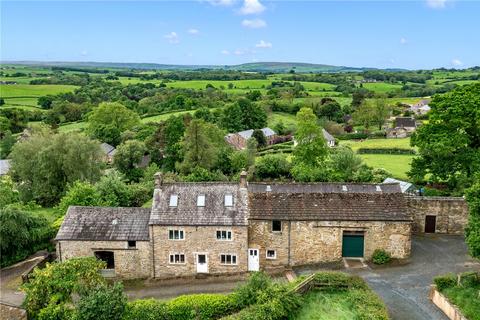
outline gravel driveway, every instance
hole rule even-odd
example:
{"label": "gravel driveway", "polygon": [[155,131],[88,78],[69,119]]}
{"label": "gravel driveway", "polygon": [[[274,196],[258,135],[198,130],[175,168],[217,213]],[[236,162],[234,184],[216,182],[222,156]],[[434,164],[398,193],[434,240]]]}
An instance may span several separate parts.
{"label": "gravel driveway", "polygon": [[369,284],[382,298],[386,303],[393,320],[429,320],[434,319],[449,320],[446,316],[429,301],[428,297],[429,287],[434,277],[438,275],[450,272],[456,273],[474,269],[480,270],[480,263],[473,261],[467,254],[467,249],[463,237],[448,235],[430,235],[426,236],[414,236],[412,240],[412,250],[411,263],[402,266],[378,269],[361,269],[351,270],[351,272],[362,276]]}

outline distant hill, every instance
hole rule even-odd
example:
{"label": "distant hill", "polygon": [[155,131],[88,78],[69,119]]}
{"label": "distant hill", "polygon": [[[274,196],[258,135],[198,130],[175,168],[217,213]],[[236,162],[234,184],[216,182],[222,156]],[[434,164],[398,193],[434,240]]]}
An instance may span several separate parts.
{"label": "distant hill", "polygon": [[69,62],[53,61],[49,62],[39,61],[8,61],[1,64],[12,64],[38,66],[78,67],[111,68],[131,69],[152,70],[199,70],[203,69],[228,70],[234,70],[248,72],[260,72],[287,73],[293,70],[298,73],[338,72],[358,72],[368,70],[403,71],[406,69],[378,69],[374,68],[337,66],[320,64],[289,62],[262,62],[248,63],[236,65],[177,65],[150,63],[126,63],[104,62]]}

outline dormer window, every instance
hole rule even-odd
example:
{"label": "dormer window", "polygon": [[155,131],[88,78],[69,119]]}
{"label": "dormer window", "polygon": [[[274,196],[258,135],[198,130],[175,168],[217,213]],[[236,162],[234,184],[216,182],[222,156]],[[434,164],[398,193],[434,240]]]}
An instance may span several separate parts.
{"label": "dormer window", "polygon": [[176,194],[172,194],[171,196],[170,194],[169,206],[172,207],[177,207],[178,203],[178,195]]}
{"label": "dormer window", "polygon": [[204,207],[205,205],[205,195],[198,195],[197,198],[197,207]]}
{"label": "dormer window", "polygon": [[231,194],[226,194],[224,198],[224,205],[227,207],[232,207],[233,205],[233,195]]}
{"label": "dormer window", "polygon": [[347,192],[348,190],[348,189],[346,185],[342,185],[342,191]]}

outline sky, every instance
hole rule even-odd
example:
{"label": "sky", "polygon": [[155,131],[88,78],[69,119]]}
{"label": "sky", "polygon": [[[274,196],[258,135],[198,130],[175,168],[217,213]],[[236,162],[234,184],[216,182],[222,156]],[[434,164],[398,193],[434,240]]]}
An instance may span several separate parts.
{"label": "sky", "polygon": [[262,61],[303,62],[355,67],[425,69],[441,67],[460,68],[480,65],[480,1],[443,0],[393,1],[279,1],[245,0],[139,1],[42,1],[0,0],[1,18],[0,60],[131,62],[198,65],[229,65]]}

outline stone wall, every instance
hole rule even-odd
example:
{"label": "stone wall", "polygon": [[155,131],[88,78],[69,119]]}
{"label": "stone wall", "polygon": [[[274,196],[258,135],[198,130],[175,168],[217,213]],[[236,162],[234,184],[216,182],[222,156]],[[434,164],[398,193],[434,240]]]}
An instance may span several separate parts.
{"label": "stone wall", "polygon": [[456,306],[449,302],[449,300],[442,294],[438,291],[435,285],[433,285],[430,290],[429,297],[432,302],[441,310],[442,310],[449,319],[454,320],[468,320],[461,312]]}
{"label": "stone wall", "polygon": [[57,244],[57,255],[60,262],[73,257],[94,256],[94,251],[111,251],[114,253],[115,273],[116,277],[127,279],[142,278],[149,278],[151,271],[151,264],[150,245],[149,241],[136,241],[136,248],[128,248],[127,241],[59,241]]}
{"label": "stone wall", "polygon": [[[272,221],[251,220],[249,228],[249,248],[260,248],[260,267],[266,270],[279,268],[290,265],[295,266],[337,261],[342,258],[342,243],[343,231],[364,231],[364,258],[370,259],[375,249],[383,249],[390,253],[394,258],[409,258],[411,250],[411,224],[407,222],[366,222],[300,221],[282,221],[282,232],[272,232]],[[276,250],[276,259],[267,259],[266,250]]]}
{"label": "stone wall", "polygon": [[[241,273],[247,271],[247,244],[248,238],[247,234],[248,228],[244,226],[180,226],[176,227],[156,226],[151,226],[150,235],[153,240],[152,247],[155,267],[151,276],[156,278],[165,279],[177,277],[192,276],[197,274],[196,265],[196,258],[199,253],[207,255],[208,269],[209,274]],[[233,254],[237,256],[237,265],[221,265],[220,254]],[[185,264],[171,264],[169,260],[170,254],[180,253],[185,255]],[[232,231],[232,240],[217,240],[216,235],[216,230],[227,230]],[[184,240],[169,240],[169,230],[176,229],[184,231]]]}
{"label": "stone wall", "polygon": [[411,230],[415,233],[423,233],[425,230],[425,217],[428,215],[436,216],[436,233],[455,234],[463,234],[466,225],[468,221],[468,207],[466,201],[460,197],[420,197],[412,196],[407,198],[409,205],[409,210],[414,222]]}
{"label": "stone wall", "polygon": [[27,318],[27,314],[25,310],[19,307],[2,302],[0,302],[0,320],[26,320]]}

